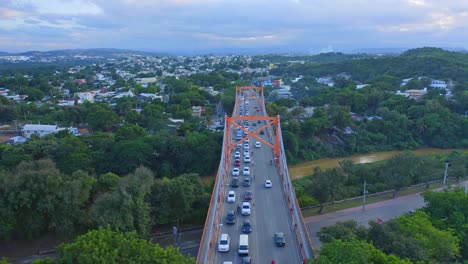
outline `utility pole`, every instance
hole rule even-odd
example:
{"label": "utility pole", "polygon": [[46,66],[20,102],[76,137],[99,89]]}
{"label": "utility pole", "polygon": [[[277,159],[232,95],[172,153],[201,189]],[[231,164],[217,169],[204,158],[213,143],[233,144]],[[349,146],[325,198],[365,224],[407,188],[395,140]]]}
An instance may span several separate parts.
{"label": "utility pole", "polygon": [[450,164],[447,160],[445,163],[445,170],[443,182],[443,186],[445,189],[448,173],[448,168]]}
{"label": "utility pole", "polygon": [[362,210],[364,213],[365,209],[365,203],[367,191],[367,187],[365,179],[364,181],[363,194],[363,203]]}

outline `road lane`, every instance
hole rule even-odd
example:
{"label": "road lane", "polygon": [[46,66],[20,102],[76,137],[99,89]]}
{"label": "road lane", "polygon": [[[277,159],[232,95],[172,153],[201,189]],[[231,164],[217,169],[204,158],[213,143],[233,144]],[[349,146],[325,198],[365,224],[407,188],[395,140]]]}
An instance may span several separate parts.
{"label": "road lane", "polygon": [[[218,242],[220,234],[227,233],[230,237],[230,251],[226,253],[215,252],[215,263],[221,264],[225,261],[232,261],[240,264],[241,258],[238,254],[239,236],[242,232],[241,227],[244,219],[250,219],[252,226],[252,233],[249,234],[249,255],[252,259],[252,263],[268,263],[272,260],[280,264],[288,264],[301,263],[302,257],[297,239],[293,229],[293,226],[287,201],[283,192],[282,186],[279,174],[276,166],[270,164],[270,160],[274,158],[272,149],[262,144],[260,148],[255,148],[256,138],[251,138],[249,143],[251,155],[251,163],[247,165],[241,162],[241,174],[239,177],[241,183],[238,188],[227,187],[227,191],[232,190],[236,191],[236,203],[232,204],[227,204],[225,196],[221,211],[224,221],[228,210],[236,210],[237,204],[241,204],[245,190],[251,190],[253,194],[253,199],[251,202],[251,215],[247,216],[237,215],[236,226],[229,226],[225,224],[219,227]],[[249,166],[251,170],[252,183],[250,187],[243,187],[242,184],[244,176],[242,176],[242,167]],[[285,233],[286,241],[286,246],[283,248],[276,247],[273,238],[275,232],[281,232]],[[255,112],[256,101],[250,99],[249,112],[259,115],[262,112]],[[271,179],[273,188],[265,188],[264,183],[265,179]],[[263,123],[253,126],[250,120],[250,131],[254,131],[263,125]],[[263,135],[257,134],[263,139],[269,142],[268,132]],[[230,173],[232,170],[234,159],[232,158],[229,171]],[[244,154],[242,149],[241,154],[241,161],[243,161]],[[229,183],[232,178],[231,173],[229,175]],[[233,157],[235,150],[231,154]]]}

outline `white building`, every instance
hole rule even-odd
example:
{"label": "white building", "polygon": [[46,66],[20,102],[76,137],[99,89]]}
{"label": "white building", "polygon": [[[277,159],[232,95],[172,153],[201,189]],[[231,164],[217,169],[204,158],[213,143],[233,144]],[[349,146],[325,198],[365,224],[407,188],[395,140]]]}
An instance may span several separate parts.
{"label": "white building", "polygon": [[48,134],[55,133],[61,130],[57,125],[43,125],[29,124],[25,124],[22,130],[23,131],[23,135],[25,138],[29,138],[33,135],[36,134],[40,137],[42,137]]}
{"label": "white building", "polygon": [[431,84],[429,86],[433,88],[442,89],[446,89],[447,87],[447,85],[445,81],[441,80],[433,80],[435,79],[431,80]]}

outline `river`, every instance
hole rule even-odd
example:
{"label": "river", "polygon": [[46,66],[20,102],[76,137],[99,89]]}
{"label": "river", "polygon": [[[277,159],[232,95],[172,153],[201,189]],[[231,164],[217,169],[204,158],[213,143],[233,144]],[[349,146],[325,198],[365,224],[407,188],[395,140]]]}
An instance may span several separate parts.
{"label": "river", "polygon": [[[378,152],[363,154],[359,154],[346,157],[330,158],[319,159],[317,160],[305,162],[298,164],[289,166],[289,171],[291,179],[296,179],[301,178],[305,176],[313,174],[313,169],[318,166],[322,169],[326,169],[333,168],[339,166],[339,161],[344,160],[350,160],[354,163],[359,164],[369,163],[379,161],[390,159],[391,157],[395,156],[404,152],[405,151],[387,151],[385,152]],[[445,154],[450,153],[456,149],[421,148],[423,149],[409,150],[417,155],[424,155]],[[202,176],[202,181],[209,184],[214,180],[214,176]],[[468,149],[458,149],[460,151],[468,151]]]}
{"label": "river", "polygon": [[[364,154],[360,154],[346,157],[332,158],[327,158],[306,162],[301,163],[296,165],[289,166],[290,178],[295,179],[300,178],[312,174],[315,167],[319,166],[321,169],[325,169],[332,168],[339,166],[339,161],[344,160],[350,160],[354,163],[359,164],[369,163],[379,161],[390,159],[391,157],[395,156],[404,152],[405,151],[387,151],[385,152],[377,152]],[[423,149],[409,150],[417,155],[424,155],[445,154],[450,153],[457,149],[448,149],[426,148],[421,148]],[[466,149],[460,151],[467,151]]]}

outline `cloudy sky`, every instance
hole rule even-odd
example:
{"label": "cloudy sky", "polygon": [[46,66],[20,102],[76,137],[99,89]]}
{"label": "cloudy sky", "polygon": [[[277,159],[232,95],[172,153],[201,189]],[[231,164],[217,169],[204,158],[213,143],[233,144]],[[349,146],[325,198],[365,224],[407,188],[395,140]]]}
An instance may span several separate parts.
{"label": "cloudy sky", "polygon": [[0,51],[15,52],[33,50],[46,50],[76,48],[122,48],[148,51],[185,52],[256,49],[307,52],[334,51],[346,51],[363,48],[407,48],[428,46],[468,48],[468,0],[0,0]]}

